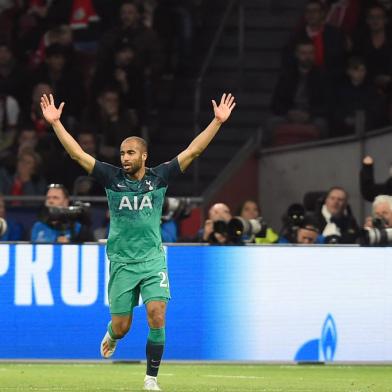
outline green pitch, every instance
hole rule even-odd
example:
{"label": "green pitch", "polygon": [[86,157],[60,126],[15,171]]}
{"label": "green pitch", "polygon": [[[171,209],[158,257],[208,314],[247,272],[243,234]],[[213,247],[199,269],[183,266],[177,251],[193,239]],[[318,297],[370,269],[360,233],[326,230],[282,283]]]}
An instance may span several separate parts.
{"label": "green pitch", "polygon": [[[163,391],[200,392],[244,392],[248,391],[285,392],[387,392],[392,391],[392,366],[291,366],[233,365],[169,364],[165,363],[161,367],[159,380]],[[133,364],[14,364],[0,363],[0,391],[67,391],[71,392],[100,391],[104,392],[115,391],[141,391],[145,369],[145,365]]]}

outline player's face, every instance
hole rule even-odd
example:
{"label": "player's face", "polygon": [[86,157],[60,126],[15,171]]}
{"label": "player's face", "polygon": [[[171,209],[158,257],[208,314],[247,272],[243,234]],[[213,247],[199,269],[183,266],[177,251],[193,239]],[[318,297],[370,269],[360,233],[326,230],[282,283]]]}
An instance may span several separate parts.
{"label": "player's face", "polygon": [[140,169],[144,168],[145,162],[147,157],[147,153],[142,151],[140,144],[135,140],[131,140],[122,143],[120,150],[120,154],[121,162],[123,168],[127,174],[132,175],[136,174]]}

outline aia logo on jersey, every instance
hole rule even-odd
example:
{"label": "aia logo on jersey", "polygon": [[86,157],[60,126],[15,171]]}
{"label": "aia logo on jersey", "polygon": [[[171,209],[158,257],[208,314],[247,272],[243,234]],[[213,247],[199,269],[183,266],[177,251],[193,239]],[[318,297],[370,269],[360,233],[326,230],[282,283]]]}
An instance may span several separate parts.
{"label": "aia logo on jersey", "polygon": [[152,209],[152,202],[149,196],[145,194],[141,200],[139,200],[138,196],[134,196],[133,199],[128,198],[127,196],[123,196],[120,203],[119,208],[119,210],[125,209],[132,210],[142,210],[145,208]]}

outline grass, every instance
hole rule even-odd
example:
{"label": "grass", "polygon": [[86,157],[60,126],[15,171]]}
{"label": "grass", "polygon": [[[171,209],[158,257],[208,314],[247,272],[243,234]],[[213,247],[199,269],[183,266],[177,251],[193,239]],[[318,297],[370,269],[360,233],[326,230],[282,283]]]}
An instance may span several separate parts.
{"label": "grass", "polygon": [[[174,364],[166,363],[161,366],[159,381],[162,389],[167,392],[172,391],[191,392],[244,392],[248,391],[271,392],[392,392],[392,366],[312,366],[246,365]],[[64,391],[68,392],[109,391],[141,391],[146,366],[139,364],[78,364],[0,363],[0,392],[17,391]]]}

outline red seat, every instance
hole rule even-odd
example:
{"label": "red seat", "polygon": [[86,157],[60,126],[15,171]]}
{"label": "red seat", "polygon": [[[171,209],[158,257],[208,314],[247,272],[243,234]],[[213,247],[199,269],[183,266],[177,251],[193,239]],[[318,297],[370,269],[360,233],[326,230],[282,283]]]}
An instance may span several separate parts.
{"label": "red seat", "polygon": [[320,139],[320,131],[315,125],[311,124],[301,124],[285,123],[276,127],[274,133],[274,139],[273,146],[279,146],[291,144],[301,143]]}

